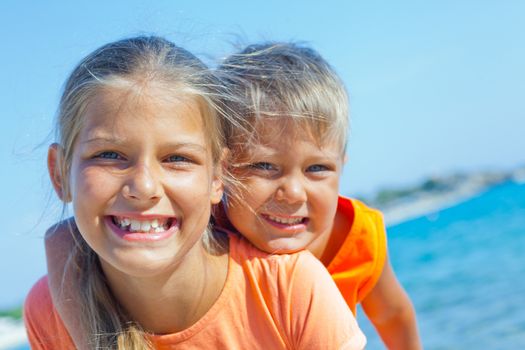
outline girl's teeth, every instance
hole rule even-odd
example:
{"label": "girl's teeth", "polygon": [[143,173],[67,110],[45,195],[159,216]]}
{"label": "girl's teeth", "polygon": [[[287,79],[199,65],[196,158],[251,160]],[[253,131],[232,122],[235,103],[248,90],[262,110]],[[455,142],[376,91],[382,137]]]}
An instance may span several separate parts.
{"label": "girl's teeth", "polygon": [[170,225],[170,220],[166,219],[162,219],[144,220],[143,221],[132,219],[120,217],[114,217],[114,222],[122,229],[130,232],[151,233],[155,232],[156,233],[163,232],[169,229]]}

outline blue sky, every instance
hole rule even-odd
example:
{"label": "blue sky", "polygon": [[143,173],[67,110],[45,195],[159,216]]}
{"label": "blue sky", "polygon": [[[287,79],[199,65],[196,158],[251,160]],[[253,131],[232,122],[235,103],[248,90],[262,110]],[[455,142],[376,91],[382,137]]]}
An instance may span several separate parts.
{"label": "blue sky", "polygon": [[0,31],[3,35],[0,63],[0,91],[2,130],[0,158],[5,169],[1,174],[3,199],[0,205],[5,230],[0,236],[0,274],[7,277],[8,292],[0,292],[0,307],[20,301],[31,282],[44,271],[41,237],[45,228],[60,216],[60,206],[50,192],[45,166],[46,145],[52,141],[51,129],[62,84],[73,67],[82,57],[100,45],[124,37],[144,33],[163,35],[212,63],[234,51],[233,43],[246,44],[263,40],[296,40],[308,43],[320,52],[335,68],[347,86],[350,96],[352,127],[349,148],[349,160],[342,179],[341,192],[345,194],[371,193],[379,188],[412,183],[427,176],[462,170],[509,168],[525,163],[525,107],[523,94],[525,90],[525,1],[324,1],[157,1],[149,3],[137,1],[91,1],[80,4],[63,1],[36,2],[7,0],[0,3]]}

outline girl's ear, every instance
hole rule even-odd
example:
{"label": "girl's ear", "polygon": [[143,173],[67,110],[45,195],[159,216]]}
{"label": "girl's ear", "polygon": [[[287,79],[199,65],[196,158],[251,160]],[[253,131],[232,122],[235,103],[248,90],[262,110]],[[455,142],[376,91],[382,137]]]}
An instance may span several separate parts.
{"label": "girl's ear", "polygon": [[60,145],[56,143],[54,143],[49,146],[48,153],[47,162],[49,175],[55,191],[60,199],[65,202],[69,202],[71,200],[65,196],[64,185],[62,174],[62,167],[63,151]]}
{"label": "girl's ear", "polygon": [[227,148],[223,148],[221,156],[217,166],[216,167],[212,181],[211,188],[211,203],[216,204],[220,203],[223,195],[224,189],[224,177],[227,172],[227,162],[229,154],[229,150]]}

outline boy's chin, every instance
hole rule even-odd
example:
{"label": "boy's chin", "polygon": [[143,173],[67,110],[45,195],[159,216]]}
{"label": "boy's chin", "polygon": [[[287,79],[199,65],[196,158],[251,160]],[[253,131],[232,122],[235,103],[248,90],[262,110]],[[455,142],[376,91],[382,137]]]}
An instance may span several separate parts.
{"label": "boy's chin", "polygon": [[306,248],[310,242],[300,238],[296,237],[288,237],[284,238],[280,237],[265,242],[258,245],[256,245],[259,249],[271,254],[291,254],[306,249]]}

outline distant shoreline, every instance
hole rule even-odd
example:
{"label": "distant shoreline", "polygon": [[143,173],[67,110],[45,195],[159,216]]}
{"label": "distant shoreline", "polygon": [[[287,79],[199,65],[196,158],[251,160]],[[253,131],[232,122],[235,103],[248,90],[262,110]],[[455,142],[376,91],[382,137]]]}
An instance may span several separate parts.
{"label": "distant shoreline", "polygon": [[421,196],[415,199],[400,203],[396,203],[396,205],[382,209],[386,226],[389,227],[393,226],[415,219],[425,216],[431,216],[435,213],[454,206],[470,199],[490,189],[490,187],[478,188],[464,187],[454,191],[440,194]]}
{"label": "distant shoreline", "polygon": [[365,202],[377,208],[383,212],[386,226],[393,226],[423,216],[427,216],[465,201],[486,191],[495,186],[505,183],[525,183],[525,165],[510,172],[496,171],[488,171],[469,174],[455,174],[447,176],[435,177],[430,178],[417,185],[401,188],[380,190],[374,198],[364,199]]}

